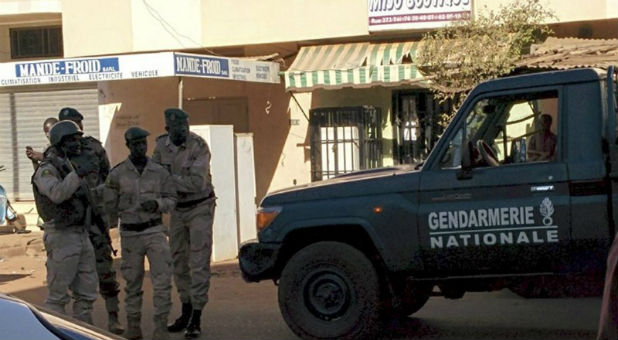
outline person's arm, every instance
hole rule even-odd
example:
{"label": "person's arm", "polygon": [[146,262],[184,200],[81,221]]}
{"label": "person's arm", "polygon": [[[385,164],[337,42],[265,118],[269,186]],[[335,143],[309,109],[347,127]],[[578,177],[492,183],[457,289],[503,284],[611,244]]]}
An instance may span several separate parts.
{"label": "person's arm", "polygon": [[174,181],[172,177],[167,170],[163,169],[163,178],[161,182],[161,186],[160,190],[161,196],[160,198],[156,200],[159,208],[159,212],[170,212],[175,207],[177,200],[176,189]]}
{"label": "person's arm", "polygon": [[158,142],[156,145],[155,143],[155,148],[153,152],[152,153],[152,158],[153,162],[155,162],[159,164],[161,164],[161,152],[160,147]]}
{"label": "person's arm", "polygon": [[118,225],[118,208],[119,194],[120,192],[119,187],[119,183],[116,177],[116,173],[112,171],[106,180],[103,192],[104,211],[108,218],[108,223],[109,227]]}
{"label": "person's arm", "polygon": [[26,146],[26,156],[31,160],[33,167],[35,171],[37,170],[39,166],[39,162],[41,162],[44,158],[44,157],[43,153],[35,151],[30,146]]}
{"label": "person's arm", "polygon": [[181,174],[172,174],[178,192],[193,193],[202,191],[207,180],[211,180],[205,175],[210,173],[210,162],[211,156],[209,148],[207,144],[204,141],[203,144],[199,143],[193,147],[192,152],[189,158],[190,163],[182,164]]}
{"label": "person's arm", "polygon": [[48,164],[39,167],[35,175],[34,182],[40,193],[46,196],[54,203],[59,204],[67,200],[80,188],[80,179],[75,170],[71,172],[62,180],[57,170],[52,166]]}

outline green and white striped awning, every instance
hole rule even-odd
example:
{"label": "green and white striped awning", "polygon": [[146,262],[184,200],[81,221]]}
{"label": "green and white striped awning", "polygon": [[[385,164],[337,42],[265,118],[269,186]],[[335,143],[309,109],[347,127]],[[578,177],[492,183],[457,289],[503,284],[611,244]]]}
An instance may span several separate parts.
{"label": "green and white striped awning", "polygon": [[298,55],[288,70],[283,73],[285,80],[286,91],[310,91],[317,88],[333,89],[345,87],[369,87],[377,85],[385,85],[392,86],[413,83],[424,79],[412,62],[415,58],[420,42],[387,43],[373,44],[369,42],[301,47]]}

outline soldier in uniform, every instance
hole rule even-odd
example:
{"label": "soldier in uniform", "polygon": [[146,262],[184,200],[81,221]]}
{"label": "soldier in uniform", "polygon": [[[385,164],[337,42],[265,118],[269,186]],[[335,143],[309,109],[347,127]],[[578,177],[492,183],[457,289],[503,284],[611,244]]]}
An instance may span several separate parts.
{"label": "soldier in uniform", "polygon": [[[118,318],[119,304],[118,299],[119,285],[116,279],[116,273],[113,266],[111,239],[109,235],[109,229],[107,225],[107,219],[99,213],[102,209],[102,198],[99,190],[95,196],[98,206],[97,212],[93,213],[92,218],[93,222],[90,229],[90,239],[95,250],[95,255],[97,263],[97,272],[99,280],[99,291],[105,301],[106,309],[108,313],[108,329],[113,333],[118,334],[122,334],[124,330],[120,323]],[[95,163],[98,168],[98,173],[87,177],[90,188],[102,188],[109,173],[110,165],[106,152],[101,143],[95,138],[90,136],[82,137],[82,147],[83,153],[89,156]],[[83,132],[83,127],[82,123],[83,117],[76,109],[69,107],[65,107],[60,110],[58,118],[60,121],[69,120],[75,122]]]}
{"label": "soldier in uniform", "polygon": [[216,199],[210,173],[210,163],[211,155],[207,143],[199,136],[189,131],[188,114],[181,109],[171,108],[164,111],[167,134],[162,135],[157,140],[152,159],[168,168],[175,182],[178,199],[175,209],[171,213],[169,240],[173,260],[174,278],[182,305],[182,314],[168,328],[168,332],[179,332],[185,329],[185,337],[190,338],[198,337],[201,332],[201,314],[208,300],[208,292],[210,284],[210,263],[212,248],[212,226]]}
{"label": "soldier in uniform", "polygon": [[82,179],[90,174],[94,168],[87,165],[75,169],[71,163],[72,159],[81,156],[81,131],[75,123],[69,121],[55,124],[50,131],[50,141],[57,149],[53,156],[47,158],[42,162],[33,176],[33,190],[38,211],[45,221],[45,230],[43,238],[47,254],[47,283],[48,293],[45,303],[50,309],[65,314],[65,306],[70,300],[67,290],[71,290],[74,299],[73,306],[73,317],[92,324],[92,306],[97,297],[95,259],[93,247],[88,238],[87,228],[89,213],[88,203],[80,186]]}
{"label": "soldier in uniform", "polygon": [[120,217],[120,227],[122,258],[121,273],[126,282],[126,294],[127,330],[124,336],[129,339],[142,339],[141,325],[142,287],[144,275],[144,257],[148,258],[154,294],[154,332],[151,339],[164,339],[168,337],[167,328],[167,321],[171,305],[171,254],[165,233],[167,229],[162,223],[161,213],[171,211],[176,203],[176,193],[173,179],[167,170],[159,164],[152,161],[146,156],[148,131],[137,127],[131,127],[125,133],[126,144],[130,151],[128,159],[115,166],[106,180],[104,198],[106,211],[110,219],[110,225],[115,225]]}

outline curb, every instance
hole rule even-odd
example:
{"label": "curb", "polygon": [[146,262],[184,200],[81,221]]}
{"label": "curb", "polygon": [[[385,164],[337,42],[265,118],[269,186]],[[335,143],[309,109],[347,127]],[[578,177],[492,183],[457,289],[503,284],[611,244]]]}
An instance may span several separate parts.
{"label": "curb", "polygon": [[[0,259],[19,256],[41,254],[45,257],[45,251],[43,243],[43,231],[38,230],[34,230],[26,234],[20,234],[8,232],[0,227]],[[239,274],[240,271],[238,263],[238,259],[230,259],[211,263],[211,273],[215,276],[225,276]],[[117,247],[119,240],[119,236],[112,231],[112,239]]]}
{"label": "curb", "polygon": [[40,251],[44,253],[44,248],[42,243],[43,237],[43,231],[32,231],[26,234],[8,233],[4,230],[0,230],[0,258],[20,256],[28,254],[30,249],[36,252]]}

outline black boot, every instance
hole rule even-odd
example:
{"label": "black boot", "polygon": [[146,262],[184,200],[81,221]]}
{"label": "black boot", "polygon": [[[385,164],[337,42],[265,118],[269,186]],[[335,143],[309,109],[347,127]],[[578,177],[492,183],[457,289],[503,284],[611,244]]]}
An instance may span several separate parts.
{"label": "black boot", "polygon": [[201,310],[193,310],[193,312],[189,324],[186,329],[185,334],[185,338],[190,339],[199,337],[201,333]]}
{"label": "black boot", "polygon": [[192,303],[183,303],[182,306],[181,316],[175,320],[175,322],[167,325],[168,332],[180,332],[186,328],[191,318],[191,314],[193,310]]}

